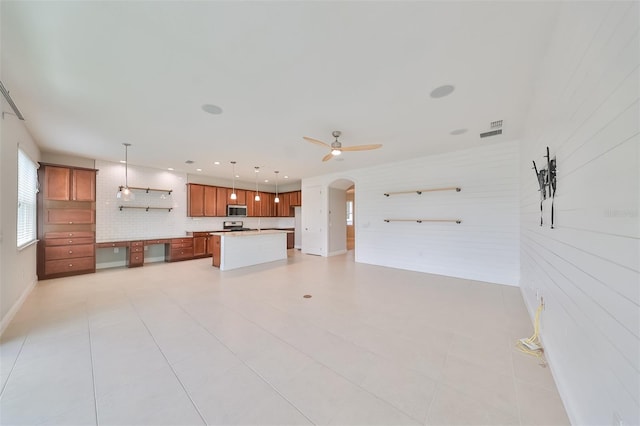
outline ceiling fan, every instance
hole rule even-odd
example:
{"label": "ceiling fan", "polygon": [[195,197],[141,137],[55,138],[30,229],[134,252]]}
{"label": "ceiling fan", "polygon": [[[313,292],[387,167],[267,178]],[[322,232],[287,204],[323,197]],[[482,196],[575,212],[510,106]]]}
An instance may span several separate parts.
{"label": "ceiling fan", "polygon": [[377,149],[383,146],[380,144],[358,145],[357,146],[343,147],[341,143],[338,140],[342,132],[338,131],[333,131],[332,135],[336,140],[330,144],[324,142],[313,138],[304,136],[303,139],[304,139],[315,144],[323,146],[330,149],[330,152],[322,158],[322,161],[327,161],[336,156],[340,155],[344,151],[360,151]]}

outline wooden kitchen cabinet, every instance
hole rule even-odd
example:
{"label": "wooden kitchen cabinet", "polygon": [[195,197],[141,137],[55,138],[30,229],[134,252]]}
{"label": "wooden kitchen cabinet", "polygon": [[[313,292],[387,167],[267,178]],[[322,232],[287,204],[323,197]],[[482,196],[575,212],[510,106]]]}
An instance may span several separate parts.
{"label": "wooden kitchen cabinet", "polygon": [[186,237],[184,238],[172,238],[170,244],[165,245],[165,262],[171,262],[192,259],[194,255],[193,237]]}
{"label": "wooden kitchen cabinet", "polygon": [[212,255],[212,266],[220,268],[221,252],[221,237],[218,235],[212,235],[210,238],[210,248]]}
{"label": "wooden kitchen cabinet", "polygon": [[96,171],[92,169],[88,169],[48,165],[43,165],[44,183],[44,199],[58,201],[95,201],[95,181]]}
{"label": "wooden kitchen cabinet", "polygon": [[129,251],[127,261],[127,267],[131,268],[132,267],[138,267],[143,266],[144,262],[144,241],[131,241],[129,244]]}
{"label": "wooden kitchen cabinet", "polygon": [[209,241],[209,232],[193,232],[193,258],[199,258],[206,257],[210,256]]}
{"label": "wooden kitchen cabinet", "polygon": [[70,225],[79,224],[95,224],[95,212],[92,208],[81,209],[51,208],[45,210],[45,223],[50,224],[66,224]]}
{"label": "wooden kitchen cabinet", "polygon": [[277,206],[276,211],[276,215],[279,217],[288,217],[290,214],[290,193],[283,193],[279,195],[280,201]]}
{"label": "wooden kitchen cabinet", "polygon": [[236,200],[232,200],[231,201],[230,196],[233,191],[233,189],[231,188],[227,188],[228,197],[226,198],[229,200],[227,204],[242,205],[246,205],[247,201],[247,191],[243,189],[235,189],[236,196]]}
{"label": "wooden kitchen cabinet", "polygon": [[95,272],[95,179],[97,170],[42,163],[37,173],[40,190],[37,195],[37,234],[38,238],[37,259],[37,273],[40,280]]}
{"label": "wooden kitchen cabinet", "polygon": [[204,216],[204,185],[194,184],[187,184],[187,216],[192,217],[200,217]]}
{"label": "wooden kitchen cabinet", "polygon": [[206,217],[212,217],[217,216],[217,188],[212,186],[204,185],[204,198],[203,205],[204,203],[203,215]]}
{"label": "wooden kitchen cabinet", "polygon": [[216,189],[217,198],[216,211],[216,216],[221,217],[227,217],[227,204],[231,204],[227,193],[228,188],[220,187],[212,187]]}

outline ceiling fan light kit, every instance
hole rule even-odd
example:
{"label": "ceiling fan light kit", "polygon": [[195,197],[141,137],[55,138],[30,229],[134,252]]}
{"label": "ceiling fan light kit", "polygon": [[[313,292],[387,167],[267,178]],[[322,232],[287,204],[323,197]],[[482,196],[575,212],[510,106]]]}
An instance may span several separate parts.
{"label": "ceiling fan light kit", "polygon": [[276,192],[274,200],[274,203],[279,203],[278,188],[278,175],[279,171],[274,171],[274,172],[276,176]]}
{"label": "ceiling fan light kit", "polygon": [[327,148],[330,150],[329,154],[325,155],[322,159],[323,162],[327,161],[336,156],[340,156],[343,151],[358,151],[373,150],[382,147],[382,144],[376,144],[360,145],[347,147],[343,147],[341,143],[338,139],[341,135],[341,132],[336,130],[332,132],[332,135],[336,140],[330,144],[328,144],[320,140],[305,136],[302,138],[310,142]]}
{"label": "ceiling fan light kit", "polygon": [[259,173],[259,168],[260,167],[256,166],[254,168],[255,175],[256,189],[254,200],[256,201],[260,201],[260,196],[258,192],[258,182],[257,173]]}

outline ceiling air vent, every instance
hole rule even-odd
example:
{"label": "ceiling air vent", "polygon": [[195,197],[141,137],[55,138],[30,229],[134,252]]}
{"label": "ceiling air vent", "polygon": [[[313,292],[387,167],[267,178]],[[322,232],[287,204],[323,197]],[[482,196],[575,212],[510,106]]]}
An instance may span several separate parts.
{"label": "ceiling air vent", "polygon": [[495,130],[483,133],[480,134],[480,137],[483,138],[489,137],[502,134],[502,129],[497,129],[499,130]]}
{"label": "ceiling air vent", "polygon": [[490,123],[490,128],[493,129],[498,129],[502,127],[503,121],[504,120],[498,120]]}

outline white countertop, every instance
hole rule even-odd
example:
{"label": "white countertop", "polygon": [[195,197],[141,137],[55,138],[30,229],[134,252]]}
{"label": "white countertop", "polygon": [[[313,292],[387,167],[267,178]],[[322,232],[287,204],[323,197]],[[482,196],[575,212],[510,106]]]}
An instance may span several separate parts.
{"label": "white countertop", "polygon": [[222,232],[213,232],[209,235],[214,235],[228,237],[242,237],[249,236],[264,235],[284,233],[291,233],[295,231],[269,229],[271,230],[240,231]]}

